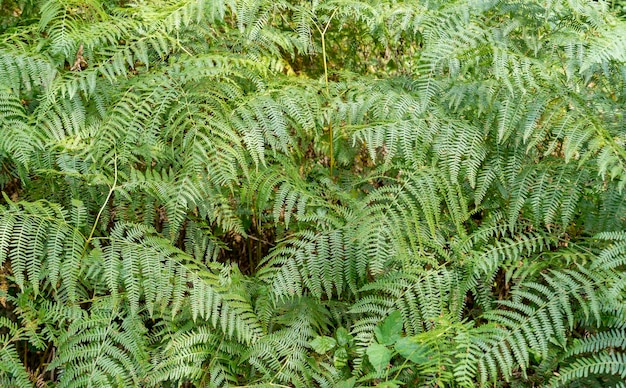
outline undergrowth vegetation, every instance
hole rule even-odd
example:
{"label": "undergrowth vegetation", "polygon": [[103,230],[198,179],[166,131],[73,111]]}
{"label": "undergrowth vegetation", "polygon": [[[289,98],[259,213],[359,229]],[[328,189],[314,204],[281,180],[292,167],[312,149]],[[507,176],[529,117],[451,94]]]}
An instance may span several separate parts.
{"label": "undergrowth vegetation", "polygon": [[328,0],[23,0],[2,2],[0,14],[0,381],[2,387],[517,387],[626,387],[626,24],[620,17],[622,2],[513,0]]}

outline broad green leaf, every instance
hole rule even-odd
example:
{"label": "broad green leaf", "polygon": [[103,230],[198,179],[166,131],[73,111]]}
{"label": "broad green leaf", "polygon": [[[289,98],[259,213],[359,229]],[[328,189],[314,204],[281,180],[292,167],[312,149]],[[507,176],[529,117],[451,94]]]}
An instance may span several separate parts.
{"label": "broad green leaf", "polygon": [[375,327],[374,332],[376,336],[378,343],[385,345],[391,345],[400,338],[403,326],[402,316],[400,312],[396,310],[389,315],[383,322]]}
{"label": "broad green leaf", "polygon": [[391,381],[384,381],[386,382],[382,382],[376,385],[377,388],[398,388],[401,386],[395,383],[397,382]]}
{"label": "broad green leaf", "polygon": [[424,345],[418,343],[413,339],[409,337],[400,338],[395,344],[394,348],[401,356],[417,364],[425,363],[428,359],[427,354],[429,349]]}
{"label": "broad green leaf", "polygon": [[353,388],[356,382],[356,377],[353,377],[347,380],[343,380],[335,384],[335,388]]}
{"label": "broad green leaf", "polygon": [[386,346],[379,344],[372,344],[367,348],[366,353],[370,362],[379,375],[384,369],[386,369],[390,361],[392,356],[392,352]]}
{"label": "broad green leaf", "polygon": [[331,350],[335,347],[337,343],[335,339],[331,337],[325,336],[318,336],[309,343],[315,351],[319,354],[324,354]]}
{"label": "broad green leaf", "polygon": [[346,366],[348,361],[348,354],[346,349],[342,347],[337,349],[334,353],[333,362],[335,367],[338,368],[342,368]]}
{"label": "broad green leaf", "polygon": [[348,344],[352,341],[353,337],[352,336],[348,331],[348,330],[342,327],[340,327],[336,332],[336,339],[339,346],[343,346]]}

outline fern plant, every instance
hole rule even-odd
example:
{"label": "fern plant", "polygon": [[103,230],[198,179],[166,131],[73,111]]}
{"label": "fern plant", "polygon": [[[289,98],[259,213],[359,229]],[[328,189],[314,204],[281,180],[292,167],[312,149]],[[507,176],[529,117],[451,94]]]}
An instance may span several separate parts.
{"label": "fern plant", "polygon": [[252,386],[341,387],[623,386],[625,353],[626,158],[625,143],[626,29],[618,2],[478,0],[433,1],[167,0],[152,1],[36,0],[0,4],[0,337],[0,385],[20,387],[193,387]]}

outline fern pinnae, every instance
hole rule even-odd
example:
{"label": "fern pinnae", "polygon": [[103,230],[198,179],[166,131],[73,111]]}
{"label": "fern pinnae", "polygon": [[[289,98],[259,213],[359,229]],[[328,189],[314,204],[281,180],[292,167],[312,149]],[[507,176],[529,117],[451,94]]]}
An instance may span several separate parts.
{"label": "fern pinnae", "polygon": [[[0,347],[0,385],[117,386],[220,386],[249,384],[293,386],[408,385],[620,385],[624,370],[624,215],[625,155],[623,151],[623,23],[612,14],[619,6],[586,1],[434,1],[418,3],[362,1],[164,0],[154,1],[10,1],[0,7],[0,117],[0,189],[6,191],[0,210],[0,303],[5,309]],[[333,175],[327,176],[330,144]],[[330,122],[334,141],[325,138]]]}

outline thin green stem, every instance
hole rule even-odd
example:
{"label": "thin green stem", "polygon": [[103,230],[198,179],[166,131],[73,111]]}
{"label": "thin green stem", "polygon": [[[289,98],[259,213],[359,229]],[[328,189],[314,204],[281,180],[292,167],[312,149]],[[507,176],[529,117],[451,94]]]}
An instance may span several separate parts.
{"label": "thin green stem", "polygon": [[98,213],[93,225],[90,233],[85,243],[85,249],[93,237],[93,235],[98,224],[99,220],[113,193],[116,188],[118,178],[117,157],[116,153],[113,160],[114,164],[114,179],[113,183],[103,204]]}
{"label": "thin green stem", "polygon": [[[323,63],[325,82],[326,93],[328,98],[330,99],[327,58],[325,39],[325,35],[335,14],[337,10],[335,9],[331,15],[325,26],[323,30],[321,30],[317,23],[315,24],[321,36],[322,49]],[[329,117],[329,128],[330,162],[330,175],[333,176],[334,158],[334,135],[332,123],[332,119],[333,118]]]}

